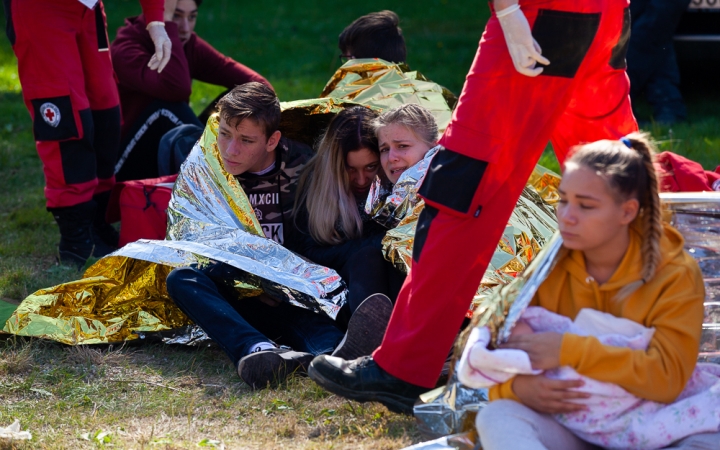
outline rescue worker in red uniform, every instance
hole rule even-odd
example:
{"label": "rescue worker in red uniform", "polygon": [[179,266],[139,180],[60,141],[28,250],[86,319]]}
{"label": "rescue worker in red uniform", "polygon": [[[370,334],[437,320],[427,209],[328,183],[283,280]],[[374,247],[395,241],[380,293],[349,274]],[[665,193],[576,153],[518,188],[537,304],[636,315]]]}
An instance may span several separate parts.
{"label": "rescue worker in red uniform", "polygon": [[418,221],[413,252],[413,267],[401,291],[381,346],[369,357],[348,361],[329,356],[316,357],[308,370],[311,378],[333,393],[360,401],[379,401],[392,410],[409,414],[418,395],[434,387],[468,308],[520,194],[548,141],[551,141],[561,165],[572,145],[604,139],[618,139],[638,128],[629,101],[629,81],[624,67],[630,28],[629,0],[519,0],[494,0],[493,10],[451,121],[440,143],[445,147],[435,157],[419,192],[427,204]]}
{"label": "rescue worker in red uniform", "polygon": [[[118,94],[108,49],[107,24],[102,2],[95,0],[4,0],[7,23],[7,34],[18,60],[18,71],[24,99],[33,121],[33,130],[38,153],[44,165],[46,208],[52,213],[60,229],[59,258],[61,262],[81,267],[90,255],[101,256],[112,251],[117,244],[117,233],[104,219],[105,209],[114,180],[114,171],[120,136],[120,114]],[[148,66],[161,71],[170,58],[171,43],[164,28],[164,0],[139,0],[149,23],[148,29],[157,50]]]}

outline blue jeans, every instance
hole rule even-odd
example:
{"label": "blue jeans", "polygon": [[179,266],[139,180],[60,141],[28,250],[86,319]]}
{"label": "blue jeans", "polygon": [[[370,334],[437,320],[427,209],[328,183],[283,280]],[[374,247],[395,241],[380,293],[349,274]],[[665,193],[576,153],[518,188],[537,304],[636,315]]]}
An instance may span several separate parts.
{"label": "blue jeans", "polygon": [[239,279],[242,271],[226,264],[214,262],[200,269],[196,267],[179,268],[172,271],[167,279],[167,290],[178,307],[199,326],[221,347],[236,365],[240,359],[250,353],[251,349],[260,342],[272,342],[290,347],[295,350],[316,355],[332,352],[342,339],[343,334],[329,317],[283,302],[276,306],[265,304],[257,298],[239,298],[232,285],[234,279]]}

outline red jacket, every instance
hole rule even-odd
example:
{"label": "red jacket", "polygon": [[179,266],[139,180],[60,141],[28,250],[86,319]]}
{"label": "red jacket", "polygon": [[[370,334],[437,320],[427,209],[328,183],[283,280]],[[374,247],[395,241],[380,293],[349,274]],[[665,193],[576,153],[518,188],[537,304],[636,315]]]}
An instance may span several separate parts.
{"label": "red jacket", "polygon": [[229,88],[252,81],[260,82],[272,86],[265,78],[251,69],[220,53],[194,33],[184,45],[180,41],[177,26],[174,22],[165,22],[167,32],[172,42],[172,56],[168,64],[161,73],[146,67],[155,50],[153,42],[146,30],[146,18],[142,15],[126,19],[126,25],[120,28],[110,48],[113,66],[117,76],[123,120],[122,131],[123,136],[141,113],[153,100],[158,99],[174,102],[189,101],[193,79]]}

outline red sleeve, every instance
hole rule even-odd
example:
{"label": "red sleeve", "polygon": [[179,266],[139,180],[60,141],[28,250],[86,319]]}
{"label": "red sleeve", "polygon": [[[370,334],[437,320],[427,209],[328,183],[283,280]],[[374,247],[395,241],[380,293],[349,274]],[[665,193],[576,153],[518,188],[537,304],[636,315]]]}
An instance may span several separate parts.
{"label": "red sleeve", "polygon": [[114,69],[117,75],[119,84],[129,90],[143,93],[156,98],[168,101],[188,101],[191,93],[191,86],[192,82],[187,60],[178,33],[177,25],[172,22],[166,22],[166,30],[172,42],[172,52],[171,59],[161,73],[146,67],[155,50],[152,41],[147,33],[143,33],[137,30],[145,25],[143,21],[124,31],[121,29],[111,47],[111,56]]}
{"label": "red sleeve", "polygon": [[200,81],[229,88],[252,81],[260,82],[272,88],[272,85],[260,74],[248,67],[220,53],[209,44],[198,36],[194,35],[186,45],[186,54],[190,65],[191,77]]}
{"label": "red sleeve", "polygon": [[139,0],[142,8],[143,14],[147,20],[147,24],[148,23],[155,21],[164,22],[164,0]]}

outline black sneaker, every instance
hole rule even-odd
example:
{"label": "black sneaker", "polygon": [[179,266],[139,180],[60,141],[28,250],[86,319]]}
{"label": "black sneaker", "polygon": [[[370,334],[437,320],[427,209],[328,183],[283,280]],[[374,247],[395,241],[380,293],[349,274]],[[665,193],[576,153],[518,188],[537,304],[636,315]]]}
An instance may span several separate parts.
{"label": "black sneaker", "polygon": [[253,353],[244,357],[239,361],[237,371],[241,379],[253,389],[262,389],[270,386],[274,386],[285,380],[287,376],[293,373],[306,373],[308,367],[314,356],[313,354],[293,351],[285,348],[277,348]]}
{"label": "black sneaker", "polygon": [[380,402],[393,412],[412,414],[415,401],[422,394],[430,390],[404,381],[389,374],[376,364],[371,356],[366,356],[352,361],[348,361],[332,356],[321,355],[316,357],[311,363],[308,372],[309,377],[325,389],[337,395],[360,402],[375,401]]}
{"label": "black sneaker", "polygon": [[354,312],[349,321],[347,331],[343,339],[331,355],[347,360],[350,360],[369,355],[380,346],[393,309],[393,305],[390,299],[382,294],[374,294],[365,299]]}

